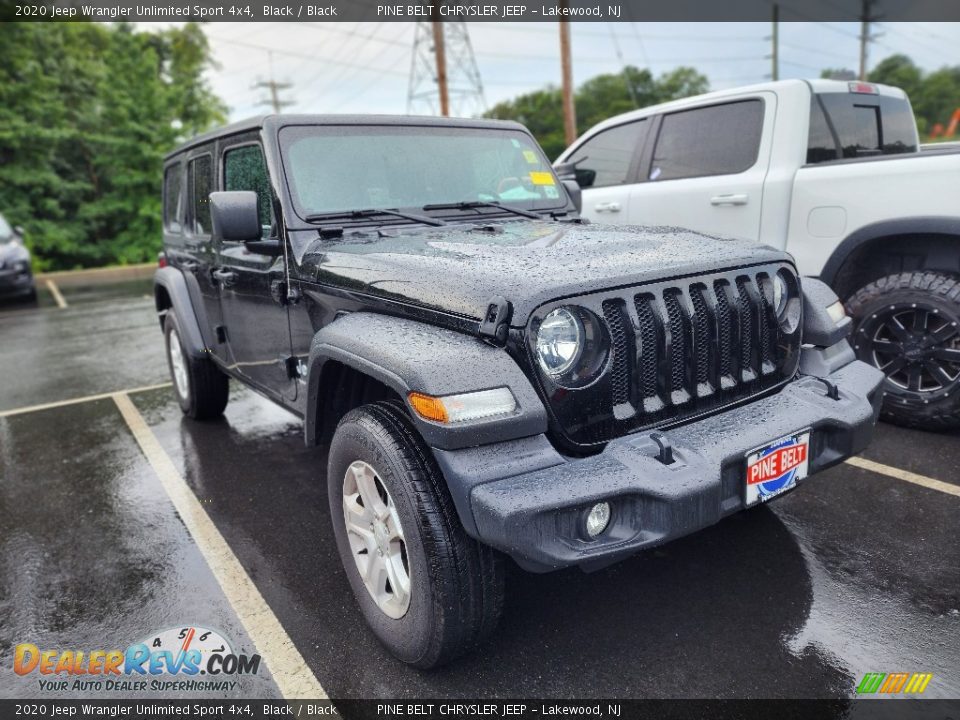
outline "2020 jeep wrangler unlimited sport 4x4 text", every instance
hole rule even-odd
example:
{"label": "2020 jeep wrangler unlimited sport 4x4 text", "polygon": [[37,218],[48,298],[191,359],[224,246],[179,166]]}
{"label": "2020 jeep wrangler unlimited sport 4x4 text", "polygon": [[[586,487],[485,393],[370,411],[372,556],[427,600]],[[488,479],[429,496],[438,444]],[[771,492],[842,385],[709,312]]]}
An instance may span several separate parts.
{"label": "2020 jeep wrangler unlimited sport 4x4 text", "polygon": [[303,418],[307,445],[330,445],[326,473],[331,521],[346,574],[370,629],[398,658],[422,668],[439,665],[481,642],[495,627],[502,607],[504,555],[533,572],[577,565],[589,570],[718,522],[721,518],[780,494],[867,446],[880,407],[882,372],[856,360],[847,339],[850,323],[832,290],[815,280],[801,280],[789,255],[776,249],[667,227],[610,227],[579,222],[576,185],[561,184],[531,134],[515,123],[424,118],[280,116],[237,124],[189,142],[166,158],[164,180],[164,246],[168,264],[156,274],[156,297],[176,396],[185,414],[196,419],[218,416],[226,406],[231,376]]}

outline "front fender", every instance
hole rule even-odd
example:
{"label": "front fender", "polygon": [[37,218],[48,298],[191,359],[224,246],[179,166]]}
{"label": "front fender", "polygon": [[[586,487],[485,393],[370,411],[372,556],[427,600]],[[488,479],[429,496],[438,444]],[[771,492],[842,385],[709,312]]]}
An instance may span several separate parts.
{"label": "front fender", "polygon": [[514,414],[458,424],[442,424],[422,419],[411,408],[410,413],[425,441],[436,449],[458,449],[537,435],[547,430],[546,409],[529,380],[506,351],[489,345],[474,337],[412,320],[362,312],[342,316],[319,331],[313,339],[308,360],[305,429],[307,445],[315,445],[324,407],[319,407],[324,364],[337,361],[377,380],[394,390],[409,405],[407,397],[411,391],[439,396],[504,387],[512,391],[518,406]]}

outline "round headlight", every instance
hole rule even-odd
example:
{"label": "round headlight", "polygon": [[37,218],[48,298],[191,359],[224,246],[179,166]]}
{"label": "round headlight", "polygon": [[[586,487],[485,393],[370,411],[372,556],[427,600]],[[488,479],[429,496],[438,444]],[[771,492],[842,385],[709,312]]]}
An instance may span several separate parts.
{"label": "round headlight", "polygon": [[777,317],[780,318],[783,314],[786,308],[789,297],[789,289],[785,279],[779,272],[774,276],[773,283],[773,306]]}
{"label": "round headlight", "polygon": [[536,351],[538,361],[544,371],[553,376],[561,375],[569,370],[577,363],[583,348],[583,328],[579,319],[571,312],[563,308],[559,308],[550,312],[543,320],[537,334]]}

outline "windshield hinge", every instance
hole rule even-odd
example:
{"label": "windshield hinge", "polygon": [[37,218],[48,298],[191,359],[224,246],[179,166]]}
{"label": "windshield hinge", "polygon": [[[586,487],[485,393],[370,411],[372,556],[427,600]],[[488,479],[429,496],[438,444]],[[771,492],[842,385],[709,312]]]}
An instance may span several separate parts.
{"label": "windshield hinge", "polygon": [[486,311],[479,327],[479,335],[493,344],[501,346],[506,344],[512,312],[512,304],[501,296],[494,296],[488,300]]}
{"label": "windshield hinge", "polygon": [[333,239],[342,237],[344,233],[344,228],[341,226],[331,226],[318,229],[319,236],[323,239]]}

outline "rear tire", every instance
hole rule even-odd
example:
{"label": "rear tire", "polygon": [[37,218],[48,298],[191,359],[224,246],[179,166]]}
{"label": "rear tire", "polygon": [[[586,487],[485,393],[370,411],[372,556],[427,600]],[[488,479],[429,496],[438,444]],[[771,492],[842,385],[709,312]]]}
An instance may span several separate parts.
{"label": "rear tire", "polygon": [[[331,441],[328,468],[328,494],[335,536],[346,574],[366,622],[381,643],[400,660],[420,668],[437,667],[474,648],[493,632],[502,614],[504,586],[503,559],[498,553],[466,536],[439,468],[403,409],[393,402],[376,402],[349,412],[340,422]],[[375,577],[385,558],[402,557],[403,564],[382,572],[387,585],[363,579]],[[366,488],[376,488],[371,502],[364,502],[359,476]],[[394,592],[389,580],[396,577],[400,592]],[[378,526],[376,517],[387,518]]]}
{"label": "rear tire", "polygon": [[198,420],[214,418],[221,416],[228,402],[229,386],[229,378],[208,358],[197,359],[190,356],[182,342],[182,334],[179,323],[174,312],[170,310],[166,315],[164,326],[168,364],[174,393],[184,414]]}
{"label": "rear tire", "polygon": [[943,272],[918,272],[894,274],[873,282],[856,292],[846,303],[847,312],[854,318],[855,328],[852,340],[858,358],[882,370],[887,376],[884,382],[885,396],[881,416],[894,424],[932,430],[944,430],[960,427],[960,280]]}

